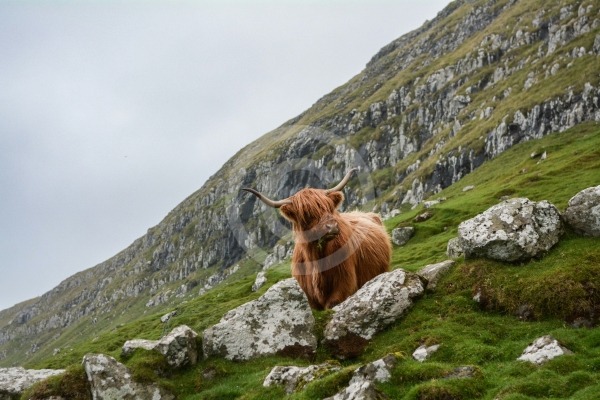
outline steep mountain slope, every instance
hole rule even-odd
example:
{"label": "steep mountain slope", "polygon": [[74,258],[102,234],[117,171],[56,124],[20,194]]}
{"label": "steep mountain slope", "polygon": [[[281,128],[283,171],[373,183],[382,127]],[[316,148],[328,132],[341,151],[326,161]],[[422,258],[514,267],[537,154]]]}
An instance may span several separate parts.
{"label": "steep mountain slope", "polygon": [[443,10],[435,19],[381,49],[358,76],[315,103],[310,109],[241,150],[198,190],[175,208],[163,221],[116,256],[95,267],[74,275],[45,295],[0,312],[0,365],[21,364],[45,357],[75,337],[95,335],[99,330],[108,330],[149,310],[154,312],[196,296],[235,271],[238,276],[253,274],[279,241],[285,254],[289,232],[276,213],[239,192],[240,187],[251,186],[271,196],[282,198],[307,185],[326,186],[340,179],[350,166],[361,166],[359,178],[352,181],[346,191],[348,207],[374,208],[386,215],[393,209],[411,206],[448,186],[517,143],[565,130],[586,121],[600,121],[600,57],[600,5],[593,1],[489,0],[456,0]]}
{"label": "steep mountain slope", "polygon": [[[462,259],[439,281],[436,289],[420,298],[403,318],[376,336],[360,358],[340,361],[341,370],[327,375],[287,398],[282,387],[265,387],[261,384],[274,366],[319,364],[333,359],[333,354],[321,345],[314,361],[291,356],[274,356],[245,361],[228,361],[218,356],[200,360],[198,364],[180,371],[165,370],[164,359],[150,352],[138,352],[133,357],[123,356],[121,349],[126,340],[133,338],[158,339],[173,327],[185,324],[200,333],[216,323],[229,311],[262,295],[277,282],[290,277],[289,260],[266,270],[267,282],[257,293],[250,290],[255,276],[229,280],[203,295],[177,305],[176,313],[165,326],[161,321],[161,313],[141,316],[110,331],[96,334],[93,340],[85,340],[73,335],[65,342],[69,344],[55,355],[45,357],[28,366],[39,368],[70,368],[74,373],[61,381],[43,384],[34,391],[39,399],[66,394],[64,388],[78,382],[80,398],[85,399],[86,378],[81,366],[82,356],[91,353],[109,354],[126,364],[138,381],[159,383],[182,399],[319,399],[331,396],[346,386],[354,368],[393,353],[400,359],[389,382],[376,387],[393,399],[510,399],[557,398],[588,400],[597,399],[600,392],[600,329],[581,327],[581,318],[598,320],[600,301],[600,238],[580,237],[567,229],[560,242],[541,258],[518,264],[501,263],[485,259]],[[445,260],[446,242],[456,236],[459,223],[498,203],[502,196],[528,197],[533,200],[547,199],[563,211],[572,194],[597,183],[600,175],[600,125],[592,122],[536,140],[518,144],[434,197],[447,199],[429,209],[433,216],[425,221],[415,223],[415,217],[425,212],[425,204],[385,221],[386,227],[413,226],[416,235],[404,246],[394,248],[392,267],[416,271],[426,264]],[[535,337],[551,334],[576,353],[572,356],[558,358],[543,366],[535,366],[515,360]],[[424,363],[413,360],[410,354],[421,344],[440,344],[440,350]],[[332,311],[314,311],[317,336],[323,336],[323,329],[333,315]],[[460,367],[474,374],[470,379],[444,379],[447,375]],[[486,296],[479,303],[473,298],[476,293]],[[547,160],[540,161],[542,152],[547,152]],[[463,191],[464,186],[474,186],[473,190]]]}

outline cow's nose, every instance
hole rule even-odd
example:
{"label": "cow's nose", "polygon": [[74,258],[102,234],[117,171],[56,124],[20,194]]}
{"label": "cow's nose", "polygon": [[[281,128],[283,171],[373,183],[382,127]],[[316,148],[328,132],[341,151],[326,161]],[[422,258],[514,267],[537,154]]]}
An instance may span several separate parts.
{"label": "cow's nose", "polygon": [[329,223],[331,224],[326,224],[327,230],[328,228],[328,233],[335,234],[337,234],[339,230],[338,227],[337,223]]}

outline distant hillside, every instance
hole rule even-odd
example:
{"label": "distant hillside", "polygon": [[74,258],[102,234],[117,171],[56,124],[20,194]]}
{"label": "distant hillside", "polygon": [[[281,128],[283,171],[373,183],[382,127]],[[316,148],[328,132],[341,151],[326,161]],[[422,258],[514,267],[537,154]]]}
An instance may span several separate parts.
{"label": "distant hillside", "polygon": [[346,187],[347,208],[374,209],[386,215],[394,209],[406,210],[455,183],[516,144],[600,120],[600,4],[593,1],[489,0],[456,0],[420,28],[383,47],[354,79],[318,100],[310,109],[239,151],[196,192],[183,201],[157,225],[123,251],[103,263],[72,276],[46,294],[0,312],[0,366],[37,364],[78,344],[112,331],[146,313],[156,314],[197,298],[232,274],[235,279],[248,279],[259,269],[278,243],[285,249],[289,240],[288,229],[273,210],[266,210],[252,197],[239,192],[240,187],[251,186],[273,197],[282,198],[307,185],[322,187],[340,179],[349,167],[358,166],[362,172]]}

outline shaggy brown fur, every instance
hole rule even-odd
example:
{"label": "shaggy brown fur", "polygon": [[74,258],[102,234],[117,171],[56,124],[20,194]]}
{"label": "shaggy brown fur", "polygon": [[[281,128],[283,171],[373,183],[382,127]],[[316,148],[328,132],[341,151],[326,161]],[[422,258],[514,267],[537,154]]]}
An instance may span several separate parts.
{"label": "shaggy brown fur", "polygon": [[316,309],[331,308],[340,303],[354,293],[368,281],[377,275],[389,270],[391,251],[390,239],[378,215],[371,213],[354,212],[340,213],[337,209],[344,199],[343,194],[338,191],[330,192],[323,190],[306,188],[287,199],[290,203],[280,206],[281,214],[292,223],[295,241],[295,245],[292,262],[292,274],[305,292],[311,306]]}

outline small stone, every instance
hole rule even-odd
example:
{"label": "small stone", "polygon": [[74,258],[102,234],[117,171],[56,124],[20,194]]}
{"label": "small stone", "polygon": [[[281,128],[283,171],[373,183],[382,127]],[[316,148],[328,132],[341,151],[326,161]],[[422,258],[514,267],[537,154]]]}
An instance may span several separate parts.
{"label": "small stone", "polygon": [[374,383],[379,382],[387,382],[391,377],[391,370],[395,367],[397,360],[394,355],[386,355],[388,356],[358,368],[354,373],[347,387],[332,397],[327,398],[324,400],[377,400],[386,399],[387,397],[376,389]]}
{"label": "small stone", "polygon": [[517,360],[530,362],[538,365],[542,364],[559,356],[573,354],[571,351],[564,347],[555,339],[550,334],[537,339],[529,346],[524,350],[522,354]]}
{"label": "small stone", "polygon": [[135,349],[140,348],[146,350],[156,350],[165,356],[170,366],[177,368],[189,365],[195,365],[198,358],[197,344],[196,339],[198,334],[184,324],[175,328],[168,334],[159,340],[134,339],[126,341],[122,349],[122,356],[126,357],[132,354]]}
{"label": "small stone", "polygon": [[284,386],[286,393],[290,394],[296,391],[303,389],[305,385],[314,380],[322,377],[332,372],[339,370],[340,366],[337,364],[326,363],[318,365],[312,365],[307,367],[287,366],[278,366],[274,367],[264,381],[262,386],[267,387],[275,385]]}
{"label": "small stone", "polygon": [[255,292],[261,288],[267,281],[267,279],[264,271],[260,271],[257,275],[254,283],[251,289],[254,293]]}
{"label": "small stone", "polygon": [[437,345],[427,346],[423,345],[419,347],[413,352],[412,356],[416,361],[423,362],[432,354],[438,350],[440,346],[439,344],[435,344]]}
{"label": "small stone", "polygon": [[427,211],[423,213],[416,216],[414,219],[415,222],[421,222],[425,221],[429,219],[433,216],[433,213],[431,211]]}
{"label": "small stone", "polygon": [[473,366],[461,366],[454,369],[446,375],[443,377],[446,379],[460,379],[471,378],[475,377],[475,376],[477,372],[477,368]]}
{"label": "small stone", "polygon": [[427,283],[426,287],[428,291],[429,290],[435,290],[438,282],[443,275],[448,272],[451,267],[455,265],[455,261],[451,260],[447,260],[439,263],[426,265],[417,272],[418,275],[426,279]]}
{"label": "small stone", "polygon": [[168,322],[171,318],[177,314],[177,311],[173,311],[163,315],[160,319],[162,323],[164,323]]}
{"label": "small stone", "polygon": [[394,244],[398,246],[402,246],[406,244],[410,239],[414,235],[415,231],[414,227],[400,227],[392,230],[391,235],[391,239]]}

